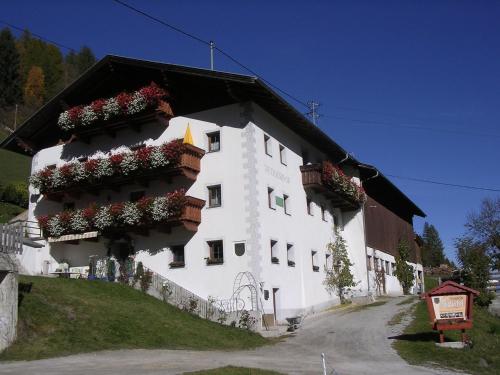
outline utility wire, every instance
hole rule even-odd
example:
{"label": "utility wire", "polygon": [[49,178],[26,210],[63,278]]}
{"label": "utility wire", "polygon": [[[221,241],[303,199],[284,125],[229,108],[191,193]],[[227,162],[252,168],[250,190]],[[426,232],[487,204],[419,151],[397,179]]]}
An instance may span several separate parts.
{"label": "utility wire", "polygon": [[395,178],[413,181],[432,184],[447,186],[461,188],[465,189],[476,190],[496,192],[500,192],[500,189],[492,188],[479,187],[475,186],[456,184],[443,182],[425,179],[422,179],[402,176],[389,174],[384,174],[387,176]]}
{"label": "utility wire", "polygon": [[60,43],[54,41],[48,38],[42,36],[33,32],[32,31],[25,28],[20,27],[7,22],[0,19],[0,23],[2,23],[12,28],[22,32],[27,31],[29,31],[29,33],[37,38],[45,41],[58,46],[65,49],[69,50],[73,52],[77,51],[73,48]]}

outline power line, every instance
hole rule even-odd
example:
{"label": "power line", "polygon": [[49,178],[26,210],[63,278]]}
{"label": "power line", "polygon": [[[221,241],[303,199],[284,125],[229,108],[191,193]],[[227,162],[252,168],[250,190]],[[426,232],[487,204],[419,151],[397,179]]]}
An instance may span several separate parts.
{"label": "power line", "polygon": [[496,192],[500,192],[500,189],[492,188],[488,188],[475,186],[456,184],[437,181],[410,177],[401,176],[389,174],[384,174],[387,176],[395,178],[413,181],[432,184],[447,186],[461,188],[465,189],[476,190]]}
{"label": "power line", "polygon": [[60,43],[54,41],[48,38],[44,37],[25,28],[22,28],[2,20],[0,20],[0,23],[2,23],[14,29],[22,32],[29,31],[29,33],[37,38],[45,41],[58,46],[65,49],[75,52],[76,50],[73,48]]}

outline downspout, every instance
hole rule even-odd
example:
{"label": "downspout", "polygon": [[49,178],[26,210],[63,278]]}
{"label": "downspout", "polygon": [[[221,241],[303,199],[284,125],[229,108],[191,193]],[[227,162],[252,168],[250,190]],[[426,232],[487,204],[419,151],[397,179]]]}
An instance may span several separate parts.
{"label": "downspout", "polygon": [[347,152],[346,155],[343,159],[336,163],[339,165],[348,160],[350,156],[349,155]]}
{"label": "downspout", "polygon": [[[366,262],[368,258],[368,254],[366,236],[366,223],[365,210],[365,206],[366,202],[364,203],[362,207],[363,221],[363,225],[365,253],[365,262]],[[367,280],[367,297],[369,297],[370,293],[370,276],[368,268],[368,264],[366,268]],[[361,185],[363,188],[363,183],[379,176],[379,171],[375,169],[376,173],[375,175],[370,177],[363,181],[360,178]]]}

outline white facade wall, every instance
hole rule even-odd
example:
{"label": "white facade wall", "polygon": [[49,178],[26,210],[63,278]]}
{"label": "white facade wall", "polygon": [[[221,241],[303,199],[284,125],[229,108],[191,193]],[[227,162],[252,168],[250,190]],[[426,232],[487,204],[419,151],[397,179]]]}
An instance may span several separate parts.
{"label": "white facade wall", "polygon": [[[333,207],[320,195],[310,195],[313,202],[312,216],[307,213],[306,200],[300,169],[303,150],[307,150],[311,160],[318,163],[327,157],[255,104],[244,103],[231,105],[172,119],[167,129],[156,123],[145,126],[140,134],[130,130],[122,130],[114,139],[104,135],[94,137],[89,145],[78,142],[56,146],[39,151],[33,159],[33,172],[52,164],[61,165],[75,158],[90,156],[96,153],[119,152],[141,142],[153,145],[183,137],[189,122],[195,146],[208,150],[207,133],[220,130],[221,147],[219,152],[207,152],[201,160],[201,171],[196,180],[187,190],[187,194],[208,201],[208,186],[221,184],[222,190],[222,206],[217,208],[202,208],[202,222],[195,234],[176,227],[169,235],[152,231],[149,236],[132,235],[137,253],[136,260],[143,262],[145,266],[201,296],[227,299],[231,297],[234,278],[239,272],[250,271],[259,283],[265,312],[273,313],[273,288],[278,320],[306,311],[318,310],[339,302],[338,298],[329,294],[323,283],[325,276],[326,246],[333,238],[333,213],[338,217],[340,232],[347,242],[355,276],[359,283],[353,296],[367,295],[366,253],[362,210],[343,213]],[[18,257],[27,273],[40,274],[43,270],[53,272],[62,259],[68,259],[71,266],[87,266],[90,255],[106,255],[106,242],[101,238],[98,243],[80,241],[78,245],[63,243],[48,244],[42,249],[27,249]],[[155,180],[146,188],[139,186],[124,186],[120,192],[102,191],[97,195],[85,194],[76,202],[76,208],[83,208],[92,202],[103,203],[128,200],[131,191],[145,190],[147,195],[160,195],[181,186],[183,182],[174,177],[172,184]],[[35,216],[62,211],[62,203],[47,201],[30,188],[29,220],[35,220]],[[224,264],[207,266],[205,258],[209,255],[207,240],[222,240],[224,248]],[[185,268],[169,269],[173,257],[168,246],[185,244]],[[268,208],[268,187],[273,188],[276,196],[288,195],[288,214],[280,207]],[[278,264],[271,263],[270,240],[277,241]],[[242,257],[234,254],[234,243],[245,242],[246,252]],[[287,244],[293,245],[294,268],[287,265]],[[285,146],[286,163],[280,161],[279,145]],[[264,134],[270,137],[269,149],[270,156],[265,153]],[[326,222],[321,219],[320,204],[327,208]],[[311,251],[317,251],[313,261],[319,268],[318,272],[313,271]],[[391,292],[398,293],[397,283],[388,287]]]}

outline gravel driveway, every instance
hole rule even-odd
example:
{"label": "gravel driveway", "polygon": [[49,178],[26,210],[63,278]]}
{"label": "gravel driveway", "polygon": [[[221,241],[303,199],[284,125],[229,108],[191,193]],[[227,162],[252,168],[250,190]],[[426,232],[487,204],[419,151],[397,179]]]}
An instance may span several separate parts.
{"label": "gravel driveway", "polygon": [[396,335],[401,327],[390,327],[386,324],[394,314],[403,309],[407,309],[410,305],[396,305],[402,298],[395,298],[388,301],[385,305],[373,307],[359,311],[340,311],[320,314],[316,316],[307,318],[297,334],[275,345],[247,351],[230,352],[170,350],[129,350],[109,351],[27,362],[15,362],[0,364],[0,374],[38,374],[42,375],[91,374],[105,375],[110,374],[126,375],[147,374],[178,374],[183,372],[231,365],[272,369],[288,374],[322,374],[320,354],[324,351],[328,365],[328,374],[333,374],[333,367],[338,375],[371,374],[402,374],[406,375],[421,374],[452,374],[445,371],[408,365],[392,350],[390,337]]}

